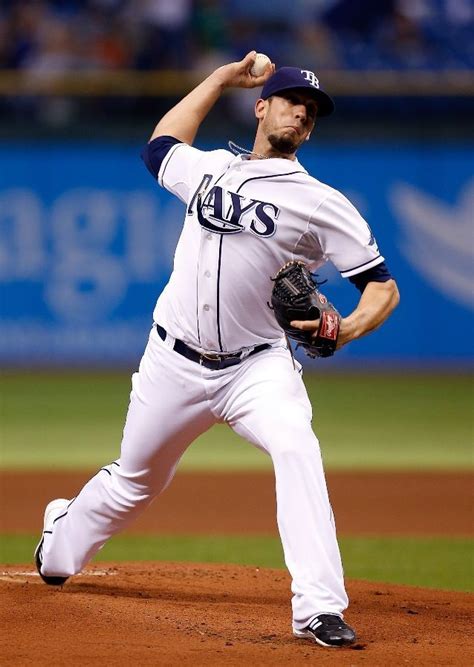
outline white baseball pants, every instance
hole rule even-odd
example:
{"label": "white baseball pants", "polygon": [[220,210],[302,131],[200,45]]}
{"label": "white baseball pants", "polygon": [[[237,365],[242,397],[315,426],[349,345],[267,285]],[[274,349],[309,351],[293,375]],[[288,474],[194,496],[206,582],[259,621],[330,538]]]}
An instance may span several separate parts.
{"label": "white baseball pants", "polygon": [[297,629],[303,629],[316,614],[323,612],[342,613],[348,604],[334,522],[326,485],[318,441],[311,428],[311,406],[301,377],[299,364],[294,368],[289,351],[283,346],[262,351],[232,367],[217,371],[207,369],[171,350],[175,340],[170,336],[163,342],[153,327],[139,370],[132,378],[132,388],[119,459],[101,470],[88,482],[69,506],[67,513],[55,522],[51,533],[44,534],[42,573],[49,576],[69,576],[78,573],[111,536],[126,528],[171,482],[181,456],[194,439],[217,422],[225,421],[239,434],[271,456],[276,480],[277,520],[287,566],[292,578],[293,625]]}

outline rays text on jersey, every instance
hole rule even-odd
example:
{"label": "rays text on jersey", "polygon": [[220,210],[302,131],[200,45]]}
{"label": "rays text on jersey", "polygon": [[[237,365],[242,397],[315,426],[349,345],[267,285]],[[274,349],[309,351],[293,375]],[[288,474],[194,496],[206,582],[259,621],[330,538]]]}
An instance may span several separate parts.
{"label": "rays text on jersey", "polygon": [[205,192],[213,176],[206,174],[193,195],[187,210],[188,215],[196,214],[198,221],[202,227],[212,232],[222,234],[235,234],[247,230],[260,237],[270,237],[275,233],[277,220],[280,212],[279,208],[273,204],[252,198],[248,199],[237,193],[229,191],[218,185],[215,185]]}

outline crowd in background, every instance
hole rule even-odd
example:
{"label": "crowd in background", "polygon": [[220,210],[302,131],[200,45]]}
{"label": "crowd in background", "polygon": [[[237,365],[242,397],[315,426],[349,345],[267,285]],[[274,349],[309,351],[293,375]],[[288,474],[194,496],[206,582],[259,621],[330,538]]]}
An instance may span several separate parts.
{"label": "crowd in background", "polygon": [[4,0],[0,5],[0,68],[25,70],[30,72],[102,69],[185,69],[208,70],[224,62],[239,59],[251,49],[266,53],[278,64],[296,64],[319,70],[326,68],[369,69],[463,69],[474,67],[474,6],[471,0],[266,0],[46,0]]}

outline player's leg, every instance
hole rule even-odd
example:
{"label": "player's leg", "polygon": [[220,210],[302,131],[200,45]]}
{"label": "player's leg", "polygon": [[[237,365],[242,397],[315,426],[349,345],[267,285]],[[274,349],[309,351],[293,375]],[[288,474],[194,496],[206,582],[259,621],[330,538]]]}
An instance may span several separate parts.
{"label": "player's leg", "polygon": [[78,573],[111,536],[124,529],[171,481],[180,458],[187,447],[198,435],[208,429],[215,420],[209,409],[203,386],[199,376],[199,366],[185,359],[168,348],[153,331],[138,372],[133,375],[130,403],[123,435],[120,459],[100,470],[83,488],[67,509],[62,509],[52,527],[52,532],[45,533],[41,553],[41,573],[48,576],[67,576]]}
{"label": "player's leg", "polygon": [[329,500],[318,441],[311,427],[312,409],[299,370],[299,365],[294,369],[290,356],[283,347],[251,357],[242,367],[232,383],[225,391],[225,397],[222,401],[223,416],[237,433],[270,454],[275,469],[277,506],[277,520],[287,566],[292,577],[293,607],[293,623],[296,630],[305,629],[310,620],[320,613],[342,614],[348,604],[333,515]]}

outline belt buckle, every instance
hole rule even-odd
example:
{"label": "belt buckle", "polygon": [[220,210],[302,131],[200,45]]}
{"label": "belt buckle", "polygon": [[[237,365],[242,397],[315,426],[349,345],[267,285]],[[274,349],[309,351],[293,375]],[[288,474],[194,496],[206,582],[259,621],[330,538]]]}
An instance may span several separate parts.
{"label": "belt buckle", "polygon": [[204,358],[205,360],[214,361],[221,361],[222,357],[216,353],[215,354],[211,353],[201,353],[200,355],[199,362],[201,366],[204,362]]}

